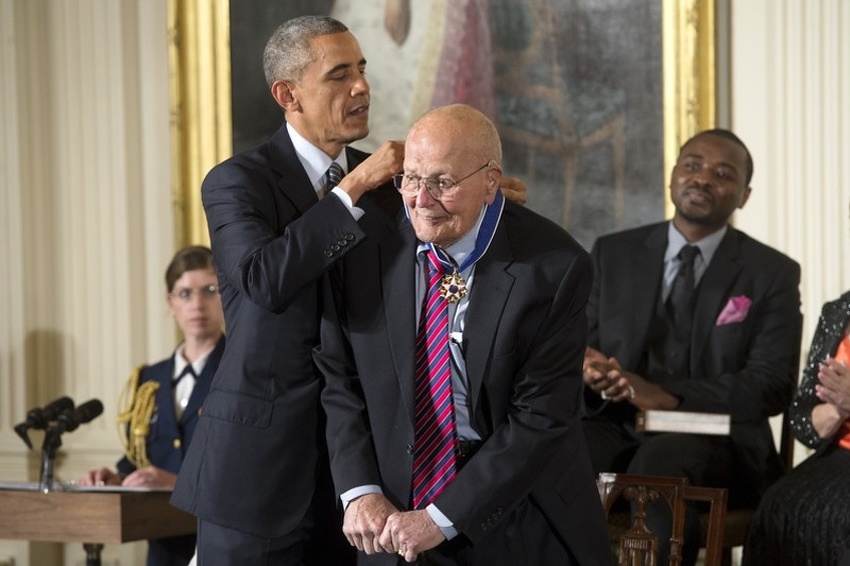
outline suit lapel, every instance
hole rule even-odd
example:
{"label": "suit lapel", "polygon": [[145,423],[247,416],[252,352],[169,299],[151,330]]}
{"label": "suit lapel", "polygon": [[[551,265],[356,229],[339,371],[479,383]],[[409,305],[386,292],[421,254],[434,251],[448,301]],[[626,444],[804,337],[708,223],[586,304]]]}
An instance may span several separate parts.
{"label": "suit lapel", "polygon": [[155,394],[156,412],[156,420],[159,430],[170,431],[177,429],[177,422],[174,404],[173,387],[172,382],[174,370],[173,355],[171,361],[163,367],[162,371],[158,371],[151,377],[160,384]]}
{"label": "suit lapel", "polygon": [[197,418],[200,409],[209,391],[212,380],[217,369],[224,349],[225,339],[223,336],[218,342],[213,350],[210,354],[204,367],[199,376],[193,389],[186,407],[181,415],[180,422],[184,424],[193,418]]}
{"label": "suit lapel", "polygon": [[695,370],[697,366],[709,335],[717,317],[729,295],[729,289],[736,279],[742,268],[736,231],[730,227],[714,255],[699,284],[699,289],[694,310],[694,323],[692,331],[691,362],[691,375],[697,375]]}
{"label": "suit lapel", "polygon": [[286,127],[285,122],[269,140],[269,162],[272,168],[278,175],[276,186],[281,192],[301,214],[305,213],[309,208],[318,202],[318,198],[306,172],[297,155]]}
{"label": "suit lapel", "polygon": [[379,259],[381,265],[385,323],[390,347],[390,353],[401,392],[402,402],[406,408],[412,423],[414,412],[414,395],[416,324],[416,308],[415,301],[411,301],[411,290],[415,284],[416,270],[415,258],[417,242],[412,226],[403,213],[399,219],[398,229],[401,237],[384,239],[379,246]]}
{"label": "suit lapel", "polygon": [[623,302],[631,306],[626,335],[630,337],[628,343],[624,347],[629,354],[628,358],[619,362],[626,367],[636,367],[643,355],[643,345],[647,343],[649,330],[656,314],[664,268],[664,254],[666,250],[668,223],[657,224],[647,235],[635,253],[629,253],[625,260],[629,266],[619,272],[628,274],[628,280],[622,285],[623,291],[630,298]]}
{"label": "suit lapel", "polygon": [[488,251],[476,264],[474,272],[468,307],[464,321],[464,342],[466,349],[465,362],[471,402],[474,416],[476,410],[483,380],[493,348],[500,319],[509,300],[516,277],[510,273],[510,267],[514,260],[503,224],[500,224]]}

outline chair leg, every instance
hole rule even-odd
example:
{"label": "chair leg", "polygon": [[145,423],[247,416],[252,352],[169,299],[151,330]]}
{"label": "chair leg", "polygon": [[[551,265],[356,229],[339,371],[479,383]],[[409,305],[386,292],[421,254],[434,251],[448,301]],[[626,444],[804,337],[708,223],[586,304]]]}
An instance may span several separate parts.
{"label": "chair leg", "polygon": [[732,547],[724,547],[722,552],[721,561],[721,566],[732,566]]}

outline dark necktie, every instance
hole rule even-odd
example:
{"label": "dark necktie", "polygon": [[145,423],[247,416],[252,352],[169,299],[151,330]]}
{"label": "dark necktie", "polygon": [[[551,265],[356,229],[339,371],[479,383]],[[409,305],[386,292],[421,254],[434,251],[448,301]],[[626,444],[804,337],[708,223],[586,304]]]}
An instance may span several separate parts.
{"label": "dark necktie", "polygon": [[457,469],[456,455],[458,445],[451,380],[451,360],[449,348],[448,302],[438,294],[445,270],[430,250],[422,266],[428,286],[421,313],[417,340],[415,394],[413,492],[413,505],[415,509],[424,509],[454,479]]}
{"label": "dark necktie", "polygon": [[[184,410],[187,406],[194,387],[197,380],[197,375],[194,370],[192,365],[188,364],[180,374],[180,375],[172,379],[173,395],[176,418],[180,419]],[[193,379],[183,379],[190,375]]]}
{"label": "dark necktie", "polygon": [[695,277],[694,262],[696,257],[700,252],[698,247],[690,245],[685,245],[678,254],[681,264],[678,272],[673,282],[668,302],[674,326],[678,331],[690,332],[692,321],[695,291]]}
{"label": "dark necktie", "polygon": [[341,166],[337,162],[332,162],[328,169],[322,178],[321,188],[318,195],[320,199],[327,195],[327,194],[333,187],[337,186],[344,176]]}
{"label": "dark necktie", "polygon": [[178,376],[172,379],[172,386],[175,387],[187,376],[191,375],[193,378],[197,379],[197,376],[191,364],[188,364]]}

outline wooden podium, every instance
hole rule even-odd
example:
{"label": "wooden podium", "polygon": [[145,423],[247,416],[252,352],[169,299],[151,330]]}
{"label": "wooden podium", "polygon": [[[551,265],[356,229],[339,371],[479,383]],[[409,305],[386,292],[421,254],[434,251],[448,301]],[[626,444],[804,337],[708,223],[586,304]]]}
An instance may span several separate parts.
{"label": "wooden podium", "polygon": [[113,488],[42,492],[32,487],[11,488],[0,486],[0,539],[83,543],[88,555],[87,565],[99,565],[100,550],[104,544],[112,544],[190,534],[195,533],[197,525],[195,517],[169,505],[171,490],[129,490]]}

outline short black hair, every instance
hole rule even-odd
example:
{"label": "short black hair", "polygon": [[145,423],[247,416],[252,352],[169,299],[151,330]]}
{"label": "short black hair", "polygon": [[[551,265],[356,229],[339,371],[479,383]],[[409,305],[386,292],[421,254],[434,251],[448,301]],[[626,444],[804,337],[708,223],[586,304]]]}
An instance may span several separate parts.
{"label": "short black hair", "polygon": [[696,134],[686,141],[680,148],[680,155],[685,146],[697,138],[704,135],[713,135],[725,138],[735,143],[745,150],[746,157],[746,169],[745,174],[746,182],[746,186],[749,186],[754,172],[754,163],[749,150],[742,140],[730,130],[721,128],[716,128],[702,131]]}

